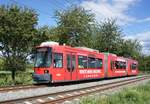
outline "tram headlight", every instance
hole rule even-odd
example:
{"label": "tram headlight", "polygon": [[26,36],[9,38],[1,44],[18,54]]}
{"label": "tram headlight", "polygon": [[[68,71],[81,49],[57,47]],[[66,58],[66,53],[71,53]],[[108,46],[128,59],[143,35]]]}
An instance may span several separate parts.
{"label": "tram headlight", "polygon": [[44,73],[49,73],[49,70],[44,70]]}

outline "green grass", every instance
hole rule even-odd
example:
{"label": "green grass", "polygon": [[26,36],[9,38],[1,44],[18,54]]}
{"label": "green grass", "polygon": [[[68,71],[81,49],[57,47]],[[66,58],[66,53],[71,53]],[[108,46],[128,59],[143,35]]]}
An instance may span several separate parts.
{"label": "green grass", "polygon": [[26,68],[26,71],[24,71],[16,72],[15,82],[14,83],[11,77],[11,71],[5,71],[3,68],[3,61],[0,57],[0,86],[6,86],[17,85],[28,84],[32,84],[33,83],[32,78],[32,73],[35,71],[32,70],[33,66],[33,64],[28,64]]}
{"label": "green grass", "polygon": [[82,99],[81,98],[80,104],[150,104],[150,82],[146,83],[148,84],[138,86],[138,87],[127,88],[122,90],[123,91],[114,94],[108,95],[97,96],[95,97],[96,96],[92,97],[86,97]]}
{"label": "green grass", "polygon": [[6,86],[17,85],[28,84],[32,84],[33,80],[32,82],[32,74],[28,72],[18,72],[20,73],[16,73],[15,81],[14,83],[11,77],[11,73],[0,73],[0,86]]}

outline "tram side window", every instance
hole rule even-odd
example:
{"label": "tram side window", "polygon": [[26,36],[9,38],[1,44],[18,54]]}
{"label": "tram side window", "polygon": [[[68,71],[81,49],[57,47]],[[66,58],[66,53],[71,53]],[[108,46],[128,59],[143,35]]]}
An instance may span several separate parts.
{"label": "tram side window", "polygon": [[85,56],[78,56],[78,68],[87,68],[87,57]]}
{"label": "tram side window", "polygon": [[126,62],[123,62],[123,69],[126,69]]}
{"label": "tram side window", "polygon": [[54,53],[54,68],[62,68],[63,66],[63,54],[59,53]]}
{"label": "tram side window", "polygon": [[126,69],[126,62],[116,61],[115,60],[115,65],[116,69]]}
{"label": "tram side window", "polygon": [[67,55],[67,69],[71,70],[69,69],[71,69],[71,62],[70,64],[71,56],[69,55]]}
{"label": "tram side window", "polygon": [[119,69],[120,68],[119,63],[119,61],[115,61],[115,65],[116,69]]}
{"label": "tram side window", "polygon": [[96,68],[96,62],[95,58],[88,57],[88,68]]}
{"label": "tram side window", "polygon": [[102,68],[102,59],[96,59],[96,68],[99,68],[97,69]]}
{"label": "tram side window", "polygon": [[136,64],[131,64],[131,68],[132,70],[136,70],[137,66]]}
{"label": "tram side window", "polygon": [[124,68],[123,62],[119,62],[120,69],[124,69],[123,66]]}
{"label": "tram side window", "polygon": [[74,55],[72,57],[72,66],[74,70],[76,67],[76,59]]}

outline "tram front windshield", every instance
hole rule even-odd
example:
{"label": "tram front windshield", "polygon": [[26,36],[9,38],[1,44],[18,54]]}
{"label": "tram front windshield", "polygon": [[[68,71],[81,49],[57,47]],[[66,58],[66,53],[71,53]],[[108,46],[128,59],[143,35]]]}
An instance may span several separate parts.
{"label": "tram front windshield", "polygon": [[52,62],[52,55],[51,48],[37,48],[36,51],[35,58],[35,62],[34,67],[50,67],[50,66]]}

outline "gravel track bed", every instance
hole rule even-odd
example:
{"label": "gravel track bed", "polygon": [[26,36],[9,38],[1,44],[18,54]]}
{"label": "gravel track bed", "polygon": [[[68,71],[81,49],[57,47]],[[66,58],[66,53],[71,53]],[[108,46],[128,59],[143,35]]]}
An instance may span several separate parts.
{"label": "gravel track bed", "polygon": [[15,91],[11,91],[3,93],[0,93],[0,101],[3,101],[8,100],[21,98],[34,96],[46,94],[59,92],[64,91],[76,89],[83,88],[89,86],[99,85],[107,83],[111,83],[111,82],[123,80],[127,79],[131,79],[136,77],[140,77],[138,76],[133,76],[135,77],[130,77],[120,78],[114,79],[104,80],[93,82],[85,83],[70,85],[60,86],[54,87],[50,87],[52,86],[48,87],[40,88],[30,89]]}

